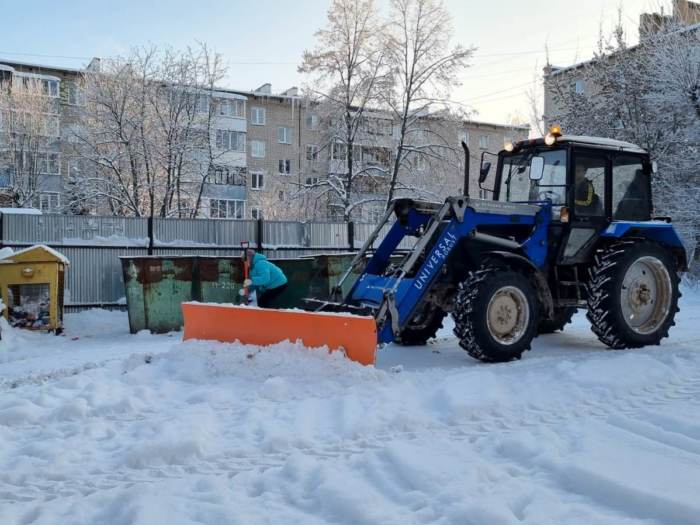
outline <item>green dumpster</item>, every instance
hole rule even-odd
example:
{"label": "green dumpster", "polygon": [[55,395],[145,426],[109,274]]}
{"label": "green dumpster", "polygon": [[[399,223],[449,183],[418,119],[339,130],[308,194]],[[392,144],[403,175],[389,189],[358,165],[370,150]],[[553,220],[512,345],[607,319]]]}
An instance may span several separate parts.
{"label": "green dumpster", "polygon": [[196,300],[198,295],[195,286],[196,257],[188,256],[147,256],[143,257],[121,257],[123,274],[126,291],[127,305],[131,334],[143,329],[147,329],[155,333],[164,333],[175,330],[179,330],[183,322],[181,308],[181,302]]}
{"label": "green dumpster", "polygon": [[240,292],[244,278],[242,257],[230,256],[200,256],[197,260],[197,272],[198,278],[195,284],[197,291],[197,298],[202,302],[238,304],[241,300]]}
{"label": "green dumpster", "polygon": [[[164,333],[181,329],[183,322],[180,303],[188,301],[241,304],[240,290],[244,279],[242,258],[235,256],[138,256],[134,257],[121,257],[130,327],[132,333],[147,329],[155,333]],[[271,260],[282,269],[289,281],[285,291],[272,301],[270,308],[301,308],[303,298],[331,299],[331,292],[350,263],[354,255],[349,253],[310,256],[294,259]],[[359,271],[352,273],[343,285],[343,295],[347,294],[359,275]]]}
{"label": "green dumpster", "polygon": [[[304,257],[314,259],[313,271],[311,278],[311,285],[309,289],[310,296],[320,299],[330,299],[332,294],[332,289],[336,286],[354,258],[355,254],[351,253],[339,253],[337,254],[324,254]],[[360,270],[356,270],[349,275],[342,286],[342,292],[343,296],[349,293],[352,287],[360,274]]]}

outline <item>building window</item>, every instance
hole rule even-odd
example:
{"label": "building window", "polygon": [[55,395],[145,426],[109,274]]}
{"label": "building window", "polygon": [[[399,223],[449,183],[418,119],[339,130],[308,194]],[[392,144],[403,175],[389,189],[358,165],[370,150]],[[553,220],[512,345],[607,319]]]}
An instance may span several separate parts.
{"label": "building window", "polygon": [[210,97],[207,95],[198,95],[196,102],[196,111],[199,113],[209,113],[210,105]]}
{"label": "building window", "polygon": [[216,135],[216,145],[218,149],[227,150],[231,150],[239,152],[245,152],[246,133],[242,132],[226,130],[217,130]]}
{"label": "building window", "polygon": [[415,158],[414,156],[413,164],[414,168],[418,171],[425,171],[426,169],[426,159],[424,155],[420,153],[416,153]]}
{"label": "building window", "polygon": [[245,184],[241,172],[241,168],[229,168],[222,166],[216,166],[211,169],[208,181],[214,184],[220,185],[241,186]]}
{"label": "building window", "polygon": [[82,106],[85,105],[85,92],[83,88],[76,83],[73,82],[67,85],[68,95],[68,103],[72,105]]}
{"label": "building window", "polygon": [[261,140],[251,140],[250,144],[251,146],[251,156],[255,158],[264,158],[266,153],[266,142]]}
{"label": "building window", "polygon": [[[362,160],[365,166],[370,167],[389,168],[391,154],[390,149],[378,147],[363,147],[361,151]],[[353,155],[354,160],[360,158]],[[423,157],[419,153],[416,157]]]}
{"label": "building window", "polygon": [[281,174],[289,175],[291,172],[291,160],[289,159],[280,159],[278,165],[278,172]]}
{"label": "building window", "polygon": [[347,146],[344,144],[334,143],[332,150],[332,156],[333,160],[346,160],[347,152]]}
{"label": "building window", "polygon": [[264,188],[264,176],[263,172],[251,172],[251,188],[254,189],[259,190]]}
{"label": "building window", "polygon": [[278,142],[284,144],[291,144],[292,140],[292,130],[288,127],[284,127],[280,126],[278,129]]}
{"label": "building window", "polygon": [[39,206],[41,211],[45,213],[57,213],[60,206],[60,197],[59,193],[55,192],[42,192],[39,197]]}
{"label": "building window", "polygon": [[577,80],[574,84],[574,90],[576,94],[583,94],[585,91],[585,85],[583,81],[581,80]]}
{"label": "building window", "polygon": [[458,139],[460,143],[463,142],[467,144],[469,144],[469,142],[470,136],[468,131],[463,131],[459,133],[459,135]]}
{"label": "building window", "polygon": [[56,137],[60,136],[60,121],[58,115],[45,114],[43,117],[43,136]]}
{"label": "building window", "polygon": [[318,149],[319,151],[318,145],[306,145],[306,160],[311,161],[316,161],[318,157]]}
{"label": "building window", "polygon": [[43,94],[50,97],[55,98],[59,97],[59,81],[57,80],[41,79],[41,85]]}
{"label": "building window", "polygon": [[308,113],[306,116],[306,128],[310,130],[315,130],[318,126],[318,115],[312,113]]}
{"label": "building window", "polygon": [[259,207],[251,207],[251,218],[254,220],[258,220],[263,218],[263,213],[261,208]]}
{"label": "building window", "polygon": [[223,116],[232,117],[245,117],[245,101],[240,99],[221,99],[218,103],[219,115]]}
{"label": "building window", "polygon": [[217,199],[209,199],[210,218],[225,219],[243,219],[245,215],[245,201],[241,200]]}
{"label": "building window", "polygon": [[261,107],[251,107],[251,124],[256,125],[265,125],[266,121],[266,113],[265,108]]}
{"label": "building window", "polygon": [[305,183],[308,186],[314,186],[318,184],[319,180],[319,178],[317,177],[307,177]]}
{"label": "building window", "polygon": [[73,159],[68,162],[68,173],[69,179],[73,179],[78,178],[82,174],[82,170],[81,161],[78,159]]}
{"label": "building window", "polygon": [[372,135],[391,135],[393,130],[393,125],[392,121],[388,119],[365,117],[362,122],[362,126],[365,132]]}
{"label": "building window", "polygon": [[278,193],[278,198],[280,201],[284,201],[284,191],[280,190]]}
{"label": "building window", "polygon": [[490,136],[488,135],[480,135],[479,138],[479,148],[483,149],[487,149],[489,148]]}
{"label": "building window", "polygon": [[479,190],[479,198],[481,199],[488,200],[489,196],[489,190],[481,188]]}
{"label": "building window", "polygon": [[37,159],[38,173],[52,175],[60,175],[60,157],[59,153],[50,152],[46,153],[41,152],[37,154]]}

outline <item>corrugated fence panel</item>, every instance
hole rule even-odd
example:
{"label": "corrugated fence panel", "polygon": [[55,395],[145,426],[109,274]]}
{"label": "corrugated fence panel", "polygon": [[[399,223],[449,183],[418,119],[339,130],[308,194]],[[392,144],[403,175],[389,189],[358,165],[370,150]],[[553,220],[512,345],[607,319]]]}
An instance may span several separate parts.
{"label": "corrugated fence panel", "polygon": [[226,220],[182,219],[154,219],[154,246],[163,247],[181,247],[185,248],[201,246],[218,246],[233,247],[240,246],[241,241],[250,241],[254,246],[256,231],[256,221]]}
{"label": "corrugated fence panel", "polygon": [[307,223],[304,224],[311,247],[334,247],[347,249],[348,245],[348,227],[346,223]]}
{"label": "corrugated fence panel", "polygon": [[302,223],[283,221],[265,221],[263,224],[263,248],[286,247],[304,247],[309,245],[309,240],[305,233],[304,225]]}
{"label": "corrugated fence panel", "polygon": [[121,266],[119,256],[124,255],[136,256],[148,254],[146,249],[125,249],[105,247],[61,247],[61,252],[71,261],[67,272],[66,291],[66,304],[87,304],[114,303],[125,295]]}
{"label": "corrugated fence panel", "polygon": [[355,244],[358,249],[361,248],[364,243],[369,237],[376,227],[376,224],[362,223],[355,223],[354,227],[355,239]]}
{"label": "corrugated fence panel", "polygon": [[72,216],[66,215],[26,215],[2,214],[2,235],[3,243],[7,245],[18,244],[34,244],[39,243],[65,246],[84,245],[97,246],[123,246],[148,247],[148,228],[146,219],[121,217]]}

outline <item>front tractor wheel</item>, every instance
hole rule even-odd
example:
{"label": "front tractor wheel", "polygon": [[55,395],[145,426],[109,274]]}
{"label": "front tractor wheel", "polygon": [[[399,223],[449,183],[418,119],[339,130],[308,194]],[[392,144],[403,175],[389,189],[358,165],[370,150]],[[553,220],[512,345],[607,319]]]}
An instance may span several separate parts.
{"label": "front tractor wheel", "polygon": [[460,345],[474,358],[487,362],[503,362],[519,359],[524,351],[529,350],[532,339],[536,336],[540,315],[540,311],[536,292],[530,280],[522,274],[509,269],[487,268],[472,273],[460,287],[452,314],[455,322],[455,333],[460,341]]}
{"label": "front tractor wheel", "polygon": [[679,279],[675,269],[676,265],[672,254],[659,245],[648,241],[629,240],[618,242],[598,251],[592,268],[588,285],[588,317],[593,331],[603,343],[614,349],[637,348],[649,345],[658,345],[662,339],[668,336],[669,328],[673,326],[679,297]]}

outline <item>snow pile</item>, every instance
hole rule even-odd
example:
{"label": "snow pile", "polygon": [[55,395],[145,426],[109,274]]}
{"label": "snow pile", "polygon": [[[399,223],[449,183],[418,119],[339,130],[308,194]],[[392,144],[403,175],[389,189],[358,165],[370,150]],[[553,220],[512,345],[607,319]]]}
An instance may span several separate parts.
{"label": "snow pile", "polygon": [[28,344],[41,345],[44,358],[30,357],[0,365],[0,524],[242,523],[427,523],[568,524],[696,523],[700,510],[696,487],[700,486],[700,352],[694,321],[700,320],[700,294],[686,290],[675,331],[660,347],[624,352],[607,351],[596,341],[580,313],[565,333],[540,337],[522,361],[499,365],[477,363],[459,350],[447,326],[435,343],[426,347],[388,347],[380,351],[377,367],[364,367],[337,354],[288,342],[266,347],[177,340],[176,336],[128,335],[125,313],[91,311],[68,317],[67,327],[79,340],[34,334],[14,351],[29,357]]}

